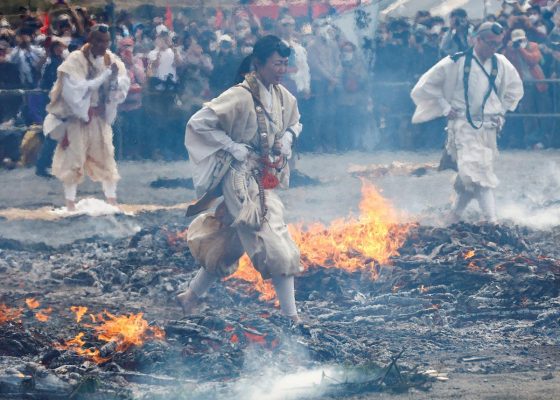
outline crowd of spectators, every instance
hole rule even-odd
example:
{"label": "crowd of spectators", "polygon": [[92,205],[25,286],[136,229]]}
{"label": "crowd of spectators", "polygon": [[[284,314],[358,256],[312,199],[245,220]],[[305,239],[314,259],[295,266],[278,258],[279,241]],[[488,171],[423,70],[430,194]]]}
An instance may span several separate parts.
{"label": "crowd of spectators", "polygon": [[[290,15],[288,9],[280,11],[278,18],[258,18],[246,2],[226,9],[206,8],[162,9],[150,6],[132,10],[115,10],[113,4],[99,10],[88,10],[59,0],[48,11],[39,13],[22,7],[18,15],[0,15],[0,122],[3,130],[15,124],[41,124],[49,91],[56,78],[56,70],[67,54],[84,44],[90,27],[98,22],[110,23],[114,40],[113,51],[117,52],[127,67],[132,83],[128,97],[121,107],[115,130],[117,157],[123,159],[174,159],[186,156],[182,145],[185,122],[202,104],[232,86],[240,61],[250,53],[257,37],[272,33],[284,39],[293,49],[284,85],[298,98],[304,130],[298,144],[300,151],[337,152],[351,150],[440,148],[444,140],[444,120],[411,127],[412,103],[409,96],[410,89],[419,77],[441,58],[468,49],[478,21],[471,20],[463,8],[454,10],[447,21],[426,11],[418,12],[414,19],[390,18],[377,24],[376,36],[358,46],[347,40],[336,22],[336,11],[332,8],[321,18]],[[559,84],[552,80],[560,78],[560,0],[504,0],[499,14],[485,17],[503,24],[507,31],[501,51],[516,66],[523,80],[526,94],[517,111],[527,116],[509,118],[502,140],[505,147],[536,148],[560,146],[560,125],[553,115],[560,112]],[[37,165],[39,174],[46,170],[54,143],[46,141]],[[28,89],[23,95],[1,89]]]}

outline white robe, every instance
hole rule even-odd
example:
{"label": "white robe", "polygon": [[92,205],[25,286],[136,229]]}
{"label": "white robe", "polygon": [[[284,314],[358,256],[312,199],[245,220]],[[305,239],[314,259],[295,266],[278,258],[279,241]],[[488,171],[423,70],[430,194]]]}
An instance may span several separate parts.
{"label": "white robe", "polygon": [[[218,117],[211,107],[211,103],[209,103],[191,117],[188,123],[185,138],[185,145],[188,151],[191,164],[194,185],[198,196],[202,196],[209,186],[215,166],[216,160],[213,156],[219,151],[227,148],[232,144],[233,140],[222,128]],[[259,94],[267,112],[271,115],[281,113],[280,106],[280,100],[273,96],[272,88],[267,88],[258,80],[260,90]],[[286,128],[291,130],[298,137],[302,130],[302,125],[299,121]],[[239,88],[230,88],[246,96],[246,89]],[[256,125],[252,126],[248,122],[248,130],[255,129],[251,136],[256,135]],[[274,136],[270,134],[269,138],[274,141]],[[271,129],[269,122],[269,132]],[[276,118],[281,119],[280,115]]]}
{"label": "white robe", "polygon": [[[258,185],[252,172],[257,166],[256,159],[260,156],[256,153],[245,162],[234,161],[219,179],[220,193],[225,197],[216,212],[207,212],[198,216],[189,227],[187,238],[190,250],[195,259],[213,274],[229,275],[238,267],[238,260],[244,252],[248,254],[257,270],[266,278],[274,276],[290,276],[301,272],[299,250],[290,235],[284,220],[284,206],[274,190],[264,190],[267,211],[263,221]],[[257,150],[259,142],[254,101],[248,91],[240,87],[233,87],[206,105],[188,121],[185,142],[189,155],[195,187],[199,195],[208,192],[216,182],[216,166],[220,161],[218,154],[228,148],[233,141],[246,144]],[[280,86],[276,89],[266,87],[259,82],[259,97],[274,122],[267,121],[268,138],[270,147],[290,129],[297,136],[302,131],[295,99],[285,88]]]}
{"label": "white robe", "polygon": [[115,182],[119,179],[114,154],[111,124],[115,121],[118,105],[125,100],[130,84],[124,64],[113,53],[107,52],[111,63],[116,63],[119,69],[116,86],[110,89],[104,105],[104,115],[89,116],[89,111],[92,107],[101,106],[99,95],[100,88],[107,83],[111,71],[105,64],[104,57],[93,57],[90,53],[93,77],[87,75],[90,68],[82,50],[72,52],[59,68],[57,80],[50,94],[51,102],[46,108],[49,113],[44,123],[44,131],[59,141],[66,137],[69,143],[64,149],[59,142],[53,160],[53,174],[63,182],[68,185],[81,183],[87,173],[93,181]]}
{"label": "white robe", "polygon": [[[459,179],[464,189],[473,190],[477,187],[495,188],[499,182],[494,172],[494,161],[497,155],[496,134],[503,124],[503,119],[506,111],[514,111],[523,95],[523,84],[514,66],[502,54],[496,54],[498,71],[495,83],[497,93],[492,90],[482,113],[482,104],[489,87],[489,79],[473,57],[469,79],[469,105],[471,116],[477,126],[483,123],[482,128],[478,130],[471,127],[466,118],[466,107],[463,84],[464,56],[455,61],[450,57],[444,58],[423,75],[413,89],[410,95],[417,106],[411,122],[419,123],[445,116],[453,109],[459,114],[457,119],[449,121],[446,148],[451,157],[457,162]],[[492,63],[491,59],[487,59],[482,65],[489,75],[491,73]]]}

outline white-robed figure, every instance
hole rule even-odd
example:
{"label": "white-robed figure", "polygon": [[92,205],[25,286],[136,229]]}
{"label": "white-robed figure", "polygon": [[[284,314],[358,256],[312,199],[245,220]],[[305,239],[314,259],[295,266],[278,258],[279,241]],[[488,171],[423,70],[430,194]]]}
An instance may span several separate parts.
{"label": "white-robed figure", "polygon": [[[241,83],[229,89],[208,103],[189,120],[186,130],[185,144],[188,151],[195,187],[200,199],[188,208],[187,215],[196,215],[202,212],[189,226],[187,237],[188,245],[194,257],[202,266],[186,291],[177,296],[185,314],[190,313],[211,284],[221,277],[229,275],[237,269],[239,259],[245,252],[264,279],[271,278],[276,291],[283,314],[294,320],[298,319],[294,293],[294,275],[301,272],[300,253],[289,233],[284,220],[284,207],[274,188],[283,184],[287,186],[288,172],[287,160],[291,155],[292,144],[302,129],[296,98],[279,83],[287,69],[290,48],[276,36],[269,35],[257,40],[252,54],[245,59],[240,68]],[[213,212],[208,210],[215,201],[222,199]],[[251,64],[255,71],[249,73]]]}
{"label": "white-robed figure", "polygon": [[477,30],[474,47],[465,52],[444,58],[422,76],[412,91],[411,96],[417,107],[412,119],[413,123],[425,122],[445,115],[448,120],[446,145],[440,168],[452,167],[458,172],[454,187],[457,194],[448,222],[457,222],[471,200],[476,199],[488,221],[493,222],[497,221],[494,193],[499,181],[494,171],[494,163],[498,154],[497,143],[497,136],[503,125],[506,111],[514,111],[523,95],[522,82],[514,66],[502,55],[495,53],[503,44],[503,28],[499,23],[485,22]]}
{"label": "white-robed figure", "polygon": [[78,184],[82,182],[86,174],[94,181],[101,182],[107,201],[113,205],[117,204],[116,188],[119,176],[115,159],[111,125],[116,118],[117,106],[125,100],[130,83],[125,66],[119,58],[108,50],[110,37],[108,25],[101,24],[93,26],[86,45],[70,54],[57,70],[57,80],[50,93],[50,102],[47,108],[48,114],[44,122],[44,133],[58,141],[53,160],[52,172],[63,184],[67,211],[74,211]]}

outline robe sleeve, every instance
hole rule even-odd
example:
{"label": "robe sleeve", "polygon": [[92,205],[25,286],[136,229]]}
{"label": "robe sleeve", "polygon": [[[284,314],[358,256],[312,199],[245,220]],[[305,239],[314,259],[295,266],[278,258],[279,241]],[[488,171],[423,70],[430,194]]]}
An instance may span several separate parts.
{"label": "robe sleeve", "polygon": [[446,80],[450,71],[454,63],[448,56],[436,64],[421,77],[411,92],[411,97],[417,107],[412,119],[413,123],[425,122],[438,117],[447,115],[451,109],[451,105],[445,97],[445,92]]}
{"label": "robe sleeve", "polygon": [[189,154],[189,159],[197,163],[219,151],[228,148],[232,145],[233,141],[220,126],[219,118],[213,110],[205,106],[191,117],[187,125],[185,137],[185,145]]}
{"label": "robe sleeve", "polygon": [[118,67],[118,75],[116,85],[110,90],[109,95],[109,101],[106,105],[106,121],[111,125],[115,121],[117,113],[117,109],[118,105],[124,102],[128,93],[130,86],[130,79],[124,65],[121,60],[116,59],[111,60],[116,63]]}
{"label": "robe sleeve", "polygon": [[185,146],[188,151],[192,174],[193,182],[198,195],[201,195],[208,187],[216,162],[215,154],[219,151],[230,147],[233,143],[233,141],[220,126],[219,118],[211,108],[205,106],[191,117],[187,124],[185,138]]}
{"label": "robe sleeve", "polygon": [[500,87],[503,111],[504,115],[508,111],[514,111],[524,94],[523,84],[518,72],[511,62],[504,57],[499,57],[503,59],[504,73],[504,77],[502,80]]}
{"label": "robe sleeve", "polygon": [[93,80],[81,79],[77,75],[72,76],[65,73],[62,77],[62,97],[74,115],[86,122],[89,120],[88,112],[91,102],[91,93],[102,85],[111,73],[111,70],[107,70]]}

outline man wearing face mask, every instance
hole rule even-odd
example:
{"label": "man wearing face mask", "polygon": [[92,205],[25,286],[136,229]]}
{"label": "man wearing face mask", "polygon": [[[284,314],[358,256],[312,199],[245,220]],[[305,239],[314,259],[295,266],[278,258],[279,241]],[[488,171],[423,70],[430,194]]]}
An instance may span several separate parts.
{"label": "man wearing face mask", "polygon": [[445,152],[440,165],[441,169],[451,168],[457,171],[454,188],[457,194],[456,201],[448,218],[449,223],[457,222],[471,200],[476,199],[484,215],[484,219],[490,222],[497,222],[494,191],[499,182],[494,170],[494,162],[498,154],[496,138],[504,122],[505,112],[514,110],[523,95],[523,85],[515,68],[503,55],[495,53],[502,45],[505,30],[499,23],[485,22],[477,30],[474,47],[465,52],[444,58],[422,76],[412,91],[411,96],[417,107],[412,119],[413,123],[426,122],[445,115],[448,120]]}
{"label": "man wearing face mask", "polygon": [[467,50],[470,46],[469,40],[469,36],[472,32],[472,25],[469,23],[468,16],[465,10],[461,8],[457,8],[452,11],[450,15],[450,28],[448,32],[446,32],[442,39],[440,50],[442,56],[450,55]]}
{"label": "man wearing face mask", "polygon": [[[528,41],[526,34],[522,29],[517,29],[512,31],[510,40],[505,51],[505,55],[508,59],[516,68],[523,82],[524,88],[524,97],[520,104],[519,111],[522,113],[534,113],[543,112],[549,99],[547,95],[547,84],[542,82],[536,83],[535,81],[544,79],[544,74],[540,64],[542,60],[542,56],[538,44],[533,42]],[[525,147],[542,146],[544,139],[544,128],[541,120],[534,118],[523,118],[523,130],[524,132],[522,145]]]}

